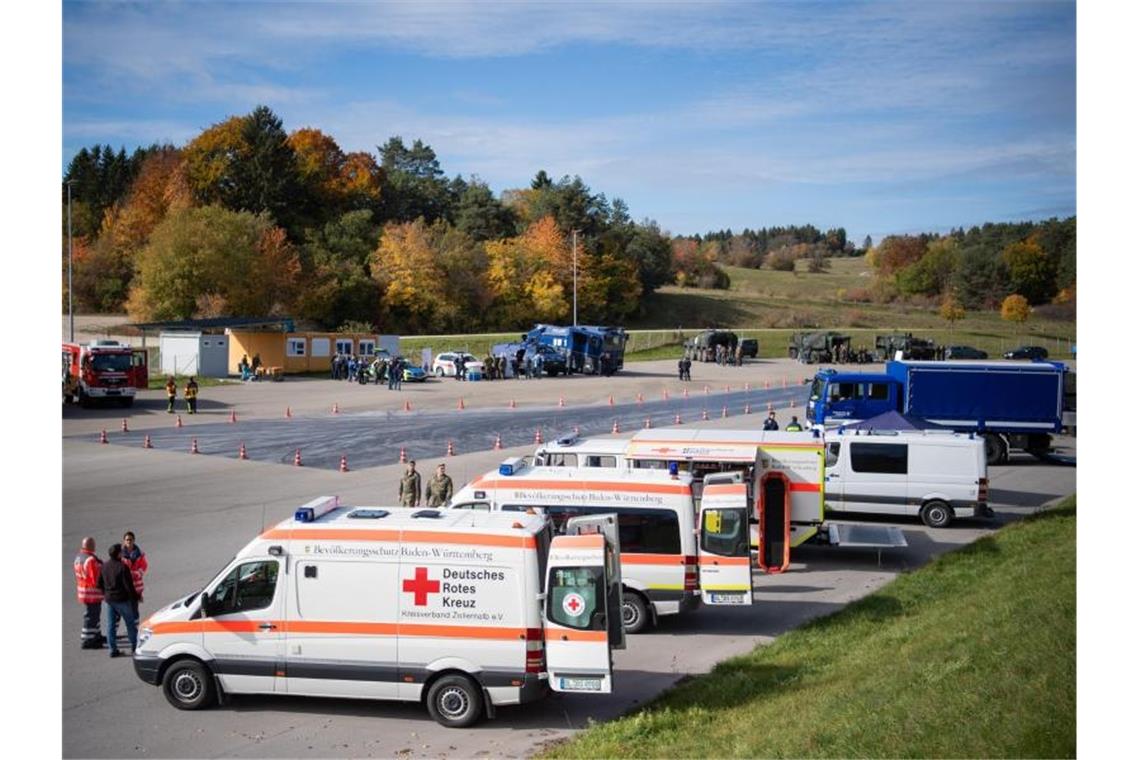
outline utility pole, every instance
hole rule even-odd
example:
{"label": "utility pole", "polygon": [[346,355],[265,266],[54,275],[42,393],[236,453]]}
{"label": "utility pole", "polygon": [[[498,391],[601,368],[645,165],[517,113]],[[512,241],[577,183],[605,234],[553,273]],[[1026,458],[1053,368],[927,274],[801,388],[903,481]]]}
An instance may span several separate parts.
{"label": "utility pole", "polygon": [[577,313],[577,238],[578,230],[574,229],[572,233],[573,265],[573,326],[577,326],[578,322]]}
{"label": "utility pole", "polygon": [[74,342],[75,338],[74,323],[73,300],[73,286],[72,281],[73,259],[72,225],[71,202],[71,192],[73,180],[66,180],[67,190],[68,234],[68,302],[69,324],[69,342]]}

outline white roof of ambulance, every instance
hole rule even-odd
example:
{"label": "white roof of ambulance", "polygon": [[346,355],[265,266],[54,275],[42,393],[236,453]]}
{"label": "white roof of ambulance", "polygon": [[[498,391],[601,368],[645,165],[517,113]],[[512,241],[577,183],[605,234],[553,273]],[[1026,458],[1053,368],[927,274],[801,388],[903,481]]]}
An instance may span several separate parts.
{"label": "white roof of ambulance", "polygon": [[623,468],[581,468],[550,466],[525,466],[511,475],[503,475],[497,470],[492,470],[478,477],[466,486],[474,488],[510,487],[516,481],[532,482],[536,481],[549,482],[582,483],[582,488],[598,488],[605,484],[652,483],[657,482],[684,485],[690,485],[693,477],[687,473],[679,473],[676,477],[663,470],[631,470]]}

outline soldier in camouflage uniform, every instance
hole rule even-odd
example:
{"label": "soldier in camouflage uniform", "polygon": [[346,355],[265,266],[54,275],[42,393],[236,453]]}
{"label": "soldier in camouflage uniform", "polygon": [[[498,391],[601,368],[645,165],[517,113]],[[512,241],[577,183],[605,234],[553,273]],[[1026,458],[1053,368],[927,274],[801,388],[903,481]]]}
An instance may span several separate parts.
{"label": "soldier in camouflage uniform", "polygon": [[401,506],[408,507],[414,507],[419,506],[422,491],[421,484],[421,478],[415,469],[415,461],[411,459],[408,463],[406,471],[400,482],[399,491],[399,498]]}
{"label": "soldier in camouflage uniform", "polygon": [[453,484],[452,479],[445,473],[445,464],[442,463],[438,465],[436,473],[428,483],[426,491],[426,499],[428,507],[439,507],[445,505],[450,499],[453,493]]}

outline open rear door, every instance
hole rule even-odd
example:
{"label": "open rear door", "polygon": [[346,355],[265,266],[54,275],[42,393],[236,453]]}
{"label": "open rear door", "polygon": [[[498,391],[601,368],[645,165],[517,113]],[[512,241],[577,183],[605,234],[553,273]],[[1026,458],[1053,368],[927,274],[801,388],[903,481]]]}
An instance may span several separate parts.
{"label": "open rear door", "polygon": [[781,572],[787,569],[790,563],[792,487],[788,477],[781,472],[771,471],[761,475],[758,493],[759,544],[758,549],[758,562],[761,569],[769,573]]}
{"label": "open rear door", "polygon": [[[620,584],[615,588],[612,581],[618,571],[619,561],[617,547],[611,544],[603,531],[576,535],[557,536],[552,541],[549,554],[544,617],[547,666],[550,686],[554,691],[567,692],[608,693],[612,692],[612,642],[621,635]],[[616,516],[608,515],[613,521],[616,532]]]}
{"label": "open rear door", "polygon": [[744,483],[706,485],[700,511],[699,548],[699,577],[702,601],[711,605],[752,605],[753,596],[749,533],[750,525],[747,489]]}
{"label": "open rear door", "polygon": [[149,372],[147,362],[147,353],[146,349],[133,349],[131,355],[131,366],[129,378],[130,384],[135,388],[144,390],[148,388],[149,378]]}

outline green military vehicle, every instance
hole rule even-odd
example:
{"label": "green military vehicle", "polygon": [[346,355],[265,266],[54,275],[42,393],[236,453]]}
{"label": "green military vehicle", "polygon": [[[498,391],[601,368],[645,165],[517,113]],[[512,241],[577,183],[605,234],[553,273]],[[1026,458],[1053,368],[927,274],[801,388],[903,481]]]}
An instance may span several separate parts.
{"label": "green military vehicle", "polygon": [[937,358],[937,346],[933,341],[921,338],[917,338],[909,333],[897,333],[877,336],[875,340],[875,350],[874,354],[876,361],[887,361],[895,358],[897,353],[901,351],[903,360],[933,360]]}
{"label": "green military vehicle", "polygon": [[790,339],[788,352],[789,358],[796,359],[805,364],[846,362],[853,360],[850,336],[831,331],[825,332],[805,332],[793,333]]}
{"label": "green military vehicle", "polygon": [[712,362],[716,360],[716,346],[721,345],[726,346],[730,356],[734,355],[738,341],[738,337],[734,332],[714,329],[706,329],[684,343],[685,353],[691,360],[696,361]]}

